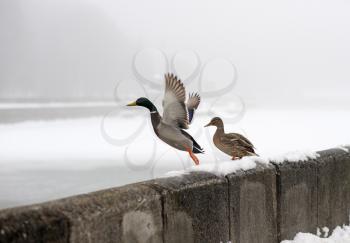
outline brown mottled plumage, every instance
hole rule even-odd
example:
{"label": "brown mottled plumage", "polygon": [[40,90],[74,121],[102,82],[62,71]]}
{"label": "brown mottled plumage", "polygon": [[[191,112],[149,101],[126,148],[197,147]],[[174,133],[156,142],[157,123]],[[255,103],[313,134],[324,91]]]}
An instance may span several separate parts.
{"label": "brown mottled plumage", "polygon": [[214,117],[206,126],[216,126],[217,129],[213,137],[213,141],[215,145],[218,149],[232,157],[232,160],[239,159],[245,156],[250,156],[257,155],[254,150],[254,146],[248,139],[241,135],[237,133],[225,133],[224,129],[224,125],[222,119],[218,117]]}

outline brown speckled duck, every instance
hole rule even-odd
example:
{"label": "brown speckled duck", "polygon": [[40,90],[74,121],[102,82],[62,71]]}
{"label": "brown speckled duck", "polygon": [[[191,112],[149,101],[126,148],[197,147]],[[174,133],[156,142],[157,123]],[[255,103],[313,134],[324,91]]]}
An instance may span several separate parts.
{"label": "brown speckled duck", "polygon": [[217,128],[215,133],[213,137],[213,141],[215,145],[218,149],[232,157],[232,160],[239,159],[245,156],[252,156],[257,155],[254,150],[254,146],[248,139],[241,135],[237,133],[225,133],[224,129],[224,125],[222,119],[218,117],[214,117],[205,127],[212,126],[216,126]]}
{"label": "brown speckled duck", "polygon": [[175,148],[183,151],[187,151],[197,166],[199,163],[199,159],[194,155],[197,153],[203,153],[204,151],[191,135],[184,131],[183,129],[188,129],[193,117],[194,113],[200,102],[200,97],[197,93],[189,95],[187,102],[185,104],[186,96],[185,88],[181,80],[172,74],[165,74],[165,92],[162,104],[163,106],[163,118],[159,113],[155,105],[151,101],[146,98],[142,97],[131,103],[127,106],[142,106],[146,108],[150,111],[152,125],[155,133],[162,141]]}

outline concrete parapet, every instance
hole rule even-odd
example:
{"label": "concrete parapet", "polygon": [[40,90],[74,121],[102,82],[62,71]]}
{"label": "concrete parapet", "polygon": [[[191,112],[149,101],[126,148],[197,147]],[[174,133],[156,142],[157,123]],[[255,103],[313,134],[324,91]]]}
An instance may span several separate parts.
{"label": "concrete parapet", "polygon": [[285,161],[284,163],[258,164],[255,169],[233,173],[225,176],[219,176],[206,172],[193,172],[179,176],[158,179],[71,197],[36,205],[0,210],[0,243],[42,243],[46,242],[55,243],[101,242],[106,243],[220,243],[276,243],[286,239],[291,239],[299,232],[316,232],[317,227],[327,226],[331,229],[338,225],[349,224],[350,202],[350,155],[346,148],[326,150],[319,152],[319,157],[305,161]]}
{"label": "concrete parapet", "polygon": [[233,174],[227,175],[229,182],[230,210],[230,238],[232,242],[239,243],[269,243],[277,241],[277,230],[276,215],[277,211],[276,198],[276,175],[274,166],[259,165],[255,170],[243,171]]}
{"label": "concrete parapet", "polygon": [[198,243],[209,242],[229,242],[229,221],[228,204],[229,200],[228,191],[228,184],[226,179],[222,177],[218,177],[212,174],[203,172],[185,174],[180,177],[174,177],[162,179],[157,179],[146,183],[159,191],[162,196],[164,212],[163,216],[164,228],[164,241],[168,243],[176,243],[183,242],[190,243],[194,242]]}
{"label": "concrete parapet", "polygon": [[159,194],[147,186],[135,184],[123,187],[112,189],[81,195],[33,206],[3,210],[0,214],[0,243],[17,242],[70,242],[74,243],[83,242],[102,242],[106,243],[113,242],[138,242],[143,243],[156,242],[154,243],[162,242],[162,208]]}
{"label": "concrete parapet", "polygon": [[345,224],[349,225],[350,205],[350,154],[344,150],[338,149],[332,149],[319,152],[320,156],[317,160],[318,162],[317,174],[318,188],[317,198],[318,206],[318,226],[323,227],[325,226],[333,230],[336,226]]}
{"label": "concrete parapet", "polygon": [[287,239],[293,239],[296,233],[301,232],[309,232],[316,233],[317,225],[317,162],[313,160],[307,161],[285,162],[281,164],[276,164],[277,178],[277,214],[278,236],[279,241]]}

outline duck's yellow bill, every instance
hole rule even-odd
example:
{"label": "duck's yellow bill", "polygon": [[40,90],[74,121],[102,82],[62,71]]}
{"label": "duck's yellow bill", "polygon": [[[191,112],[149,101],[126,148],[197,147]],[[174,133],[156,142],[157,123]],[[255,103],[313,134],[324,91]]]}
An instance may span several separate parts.
{"label": "duck's yellow bill", "polygon": [[136,106],[137,105],[136,102],[137,101],[133,102],[130,103],[126,105],[128,106]]}

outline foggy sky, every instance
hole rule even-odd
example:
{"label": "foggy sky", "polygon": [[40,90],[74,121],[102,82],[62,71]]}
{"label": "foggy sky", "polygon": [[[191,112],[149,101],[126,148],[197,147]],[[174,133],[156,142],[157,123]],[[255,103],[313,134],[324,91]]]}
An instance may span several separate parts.
{"label": "foggy sky", "polygon": [[229,59],[237,66],[239,77],[235,90],[247,102],[259,104],[285,104],[299,101],[342,104],[349,100],[350,80],[350,2],[338,0],[332,1],[275,0],[215,1],[169,1],[153,0],[149,1],[73,0],[0,0],[0,99],[56,101],[85,100],[112,100],[113,90],[118,81],[135,79],[131,66],[133,55],[142,48],[153,47],[161,49],[170,57],[179,50],[195,50],[203,62],[216,57],[223,57]]}

